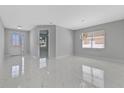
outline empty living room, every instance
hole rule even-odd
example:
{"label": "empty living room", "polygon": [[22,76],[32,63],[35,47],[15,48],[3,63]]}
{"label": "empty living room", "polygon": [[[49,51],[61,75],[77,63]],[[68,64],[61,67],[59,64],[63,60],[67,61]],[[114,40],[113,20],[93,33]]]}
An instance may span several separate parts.
{"label": "empty living room", "polygon": [[124,88],[124,5],[0,5],[0,88]]}

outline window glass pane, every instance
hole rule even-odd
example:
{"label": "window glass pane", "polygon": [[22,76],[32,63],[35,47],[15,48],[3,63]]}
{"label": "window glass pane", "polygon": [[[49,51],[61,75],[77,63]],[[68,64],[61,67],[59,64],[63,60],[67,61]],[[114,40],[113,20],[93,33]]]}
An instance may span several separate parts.
{"label": "window glass pane", "polygon": [[16,37],[16,33],[13,33],[12,36],[12,45],[15,46],[17,44],[15,43]]}
{"label": "window glass pane", "polygon": [[16,32],[12,33],[12,45],[15,46],[20,46],[21,44],[21,38],[19,33],[14,33]]}
{"label": "window glass pane", "polygon": [[91,48],[92,46],[92,32],[86,32],[82,33],[82,48]]}
{"label": "window glass pane", "polygon": [[93,33],[93,37],[92,46],[93,44],[92,48],[104,48],[104,31],[97,31]]}
{"label": "window glass pane", "polygon": [[20,45],[19,42],[20,44],[19,39],[19,34],[16,34],[16,46],[18,46]]}

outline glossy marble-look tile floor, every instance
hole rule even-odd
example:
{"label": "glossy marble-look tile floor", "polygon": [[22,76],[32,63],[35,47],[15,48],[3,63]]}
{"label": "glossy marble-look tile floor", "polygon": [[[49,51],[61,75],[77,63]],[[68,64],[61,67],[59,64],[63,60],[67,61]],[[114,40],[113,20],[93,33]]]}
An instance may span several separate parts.
{"label": "glossy marble-look tile floor", "polygon": [[59,59],[55,59],[49,60],[45,58],[35,58],[28,56],[22,56],[24,57],[18,56],[13,56],[11,57],[7,57],[3,63],[2,62],[2,67],[0,73],[0,87],[4,87],[25,88],[90,88],[88,87],[93,88],[101,88],[106,87],[104,88],[111,87],[116,87],[121,88],[119,87],[124,87],[124,64],[104,61],[87,58],[71,56],[69,57]]}

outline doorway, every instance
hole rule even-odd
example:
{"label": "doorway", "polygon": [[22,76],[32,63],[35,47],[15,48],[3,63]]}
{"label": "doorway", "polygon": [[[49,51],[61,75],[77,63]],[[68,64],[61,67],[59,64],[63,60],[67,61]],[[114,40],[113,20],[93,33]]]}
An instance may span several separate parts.
{"label": "doorway", "polygon": [[48,30],[41,30],[39,34],[39,46],[40,50],[39,48],[39,54],[40,58],[48,58]]}

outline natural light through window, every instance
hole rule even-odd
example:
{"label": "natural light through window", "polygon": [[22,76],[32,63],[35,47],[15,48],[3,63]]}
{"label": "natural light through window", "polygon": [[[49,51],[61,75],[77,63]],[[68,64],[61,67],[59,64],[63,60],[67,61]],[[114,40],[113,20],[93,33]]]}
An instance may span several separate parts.
{"label": "natural light through window", "polygon": [[18,33],[12,33],[12,45],[15,46],[20,46],[21,44],[20,45],[21,41],[20,34]]}
{"label": "natural light through window", "polygon": [[87,32],[82,33],[82,48],[104,48],[105,42],[104,38],[105,40],[105,34],[103,30],[101,31]]}

